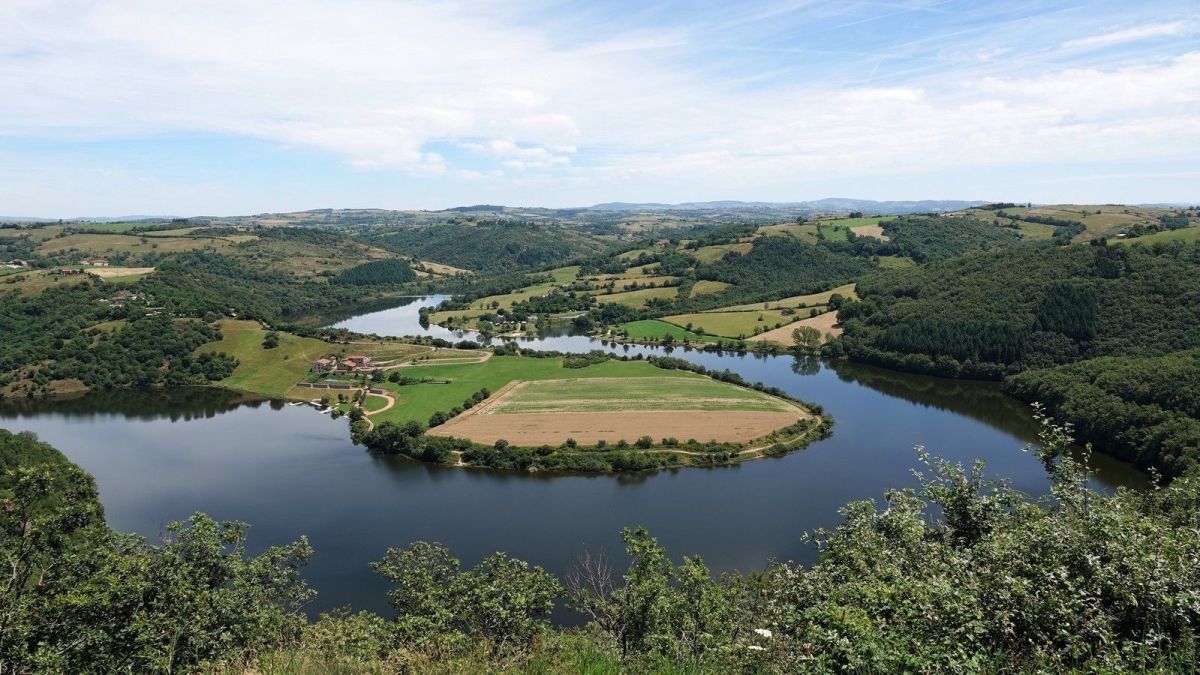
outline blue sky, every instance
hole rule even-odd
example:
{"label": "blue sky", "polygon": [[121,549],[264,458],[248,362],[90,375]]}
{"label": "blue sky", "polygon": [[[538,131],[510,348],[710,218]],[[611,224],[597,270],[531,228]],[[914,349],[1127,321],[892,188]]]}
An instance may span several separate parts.
{"label": "blue sky", "polygon": [[570,207],[606,201],[799,200],[836,196],[882,199],[962,198],[1046,202],[1200,202],[1200,6],[1195,2],[917,2],[396,2],[385,0],[198,0],[181,4],[156,0],[4,0],[0,16],[0,215],[233,214],[329,207],[438,208],[477,202]]}

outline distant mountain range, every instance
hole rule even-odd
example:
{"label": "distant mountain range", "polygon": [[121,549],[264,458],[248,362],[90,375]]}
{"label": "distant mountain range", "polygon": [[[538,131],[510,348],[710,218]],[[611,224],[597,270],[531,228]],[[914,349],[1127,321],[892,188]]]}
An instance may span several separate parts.
{"label": "distant mountain range", "polygon": [[56,217],[0,216],[0,222],[16,222],[20,223],[31,222],[56,222],[60,220],[67,222],[92,222],[97,223],[120,222],[130,222],[144,220],[152,220],[157,221],[178,218],[174,216],[133,215],[126,216],[94,217],[60,218]]}
{"label": "distant mountain range", "polygon": [[826,198],[817,200],[793,202],[753,202],[728,200],[671,204],[663,203],[636,203],[612,202],[597,204],[587,208],[600,211],[653,211],[731,209],[785,209],[823,211],[861,211],[874,214],[894,214],[951,211],[979,206],[989,202],[980,200],[929,200],[907,201],[881,201],[846,198]]}

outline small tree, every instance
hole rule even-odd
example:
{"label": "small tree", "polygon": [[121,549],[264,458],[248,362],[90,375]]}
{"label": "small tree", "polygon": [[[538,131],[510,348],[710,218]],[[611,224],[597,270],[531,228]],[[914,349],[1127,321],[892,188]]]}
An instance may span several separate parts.
{"label": "small tree", "polygon": [[793,330],[792,334],[793,340],[796,350],[805,353],[814,353],[819,351],[822,341],[822,334],[818,329],[808,326],[802,326]]}

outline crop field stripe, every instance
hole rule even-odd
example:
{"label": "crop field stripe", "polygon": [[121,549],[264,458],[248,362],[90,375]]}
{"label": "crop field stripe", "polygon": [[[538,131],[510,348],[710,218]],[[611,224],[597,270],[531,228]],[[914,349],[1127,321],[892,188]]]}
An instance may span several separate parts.
{"label": "crop field stripe", "polygon": [[789,402],[771,397],[753,390],[705,379],[671,377],[617,378],[598,380],[594,378],[551,380],[520,383],[494,395],[485,406],[473,414],[500,414],[509,415],[550,413],[663,411],[692,412],[726,411],[797,412],[798,408]]}

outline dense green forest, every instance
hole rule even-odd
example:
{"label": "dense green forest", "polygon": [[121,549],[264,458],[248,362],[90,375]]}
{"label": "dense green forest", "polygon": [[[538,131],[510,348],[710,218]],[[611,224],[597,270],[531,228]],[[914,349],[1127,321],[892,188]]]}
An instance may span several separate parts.
{"label": "dense green forest", "polygon": [[1200,346],[1200,246],[1114,247],[1099,241],[1092,245],[1060,247],[1049,244],[1030,244],[998,253],[963,257],[927,266],[888,271],[862,279],[857,287],[862,302],[846,304],[840,312],[846,331],[836,349],[858,360],[938,375],[992,378],[1034,367],[1047,367],[1103,355],[1153,356]]}
{"label": "dense green forest", "polygon": [[[202,514],[170,526],[161,544],[107,528],[92,479],[31,435],[0,432],[0,556],[10,582],[0,585],[0,662],[6,672],[563,672],[784,673],[950,671],[962,672],[1187,671],[1195,664],[1199,635],[1200,479],[1187,475],[1163,490],[1092,492],[1087,461],[1074,459],[1063,431],[1046,424],[1038,454],[1052,478],[1052,495],[1038,500],[981,476],[982,468],[949,464],[920,453],[919,488],[888,492],[882,502],[850,502],[834,530],[811,533],[820,555],[813,565],[764,561],[762,571],[714,576],[698,556],[679,562],[643,527],[624,530],[625,556],[619,560],[585,552],[563,579],[499,552],[467,569],[440,543],[418,542],[386,551],[371,568],[390,582],[391,617],[340,609],[311,622],[301,611],[313,595],[300,573],[313,551],[305,539],[250,555],[246,524],[217,522]],[[556,628],[548,619],[558,601],[587,620],[580,628]]]}
{"label": "dense green forest", "polygon": [[1048,369],[1030,370],[1008,378],[1005,385],[1007,391],[1026,402],[1042,404],[1059,419],[1069,422],[1081,439],[1097,443],[1110,453],[1144,467],[1157,467],[1169,475],[1179,475],[1200,463],[1200,351],[1191,350],[1158,357],[1101,357]]}
{"label": "dense green forest", "polygon": [[561,227],[506,220],[469,223],[449,222],[425,226],[391,230],[370,234],[365,241],[405,254],[479,272],[509,271],[522,268],[534,268],[566,262],[605,250],[608,246],[595,238]]}
{"label": "dense green forest", "polygon": [[823,247],[805,243],[789,237],[763,237],[755,240],[751,249],[744,254],[730,252],[718,261],[698,266],[696,270],[696,278],[723,282],[736,285],[749,297],[772,293],[777,297],[816,292],[846,283],[871,268],[869,262],[858,258],[836,254]]}
{"label": "dense green forest", "polygon": [[231,309],[244,318],[254,318],[270,322],[300,319],[365,299],[361,290],[352,285],[328,284],[312,280],[303,280],[277,272],[253,268],[231,257],[204,252],[193,252],[180,255],[159,267],[156,273],[140,281],[137,287],[166,310],[177,315],[198,317],[207,314],[226,315]]}
{"label": "dense green forest", "polygon": [[[97,283],[85,282],[72,286],[48,289],[38,297],[11,293],[0,298],[0,372],[0,388],[12,384],[11,394],[35,395],[45,393],[54,381],[78,381],[88,388],[99,389],[132,386],[201,384],[229,376],[237,361],[222,354],[190,355],[198,346],[219,338],[215,329],[198,321],[177,321],[161,315],[147,315],[143,306],[115,307],[108,299],[112,291]],[[94,325],[107,319],[115,322],[103,329]]]}
{"label": "dense green forest", "polygon": [[847,242],[825,241],[825,245],[835,250],[852,252],[857,255],[904,256],[919,262],[942,260],[960,256],[972,252],[997,250],[1021,243],[1019,234],[1010,229],[1000,228],[972,217],[927,216],[923,217],[911,216],[884,221],[881,225],[888,240],[884,241],[873,237],[855,235],[852,231],[847,233]]}
{"label": "dense green forest", "polygon": [[[945,376],[1008,380],[1008,390],[1026,402],[1042,402],[1058,417],[1075,425],[1084,440],[1097,442],[1108,452],[1175,476],[1200,458],[1194,405],[1179,402],[1197,397],[1187,365],[1194,362],[1193,349],[1200,347],[1200,246],[1182,244],[1117,248],[1099,240],[1090,245],[1029,244],[999,253],[964,257],[923,267],[890,271],[865,278],[857,286],[862,301],[844,305],[839,315],[846,332],[826,353],[894,368]],[[1149,388],[1153,382],[1164,401],[1134,393],[1137,386]],[[1155,377],[1155,368],[1179,375],[1183,379]]]}
{"label": "dense green forest", "polygon": [[396,259],[387,259],[368,262],[352,267],[341,272],[333,278],[333,283],[337,284],[361,286],[376,285],[397,285],[417,280],[417,275],[406,262]]}

